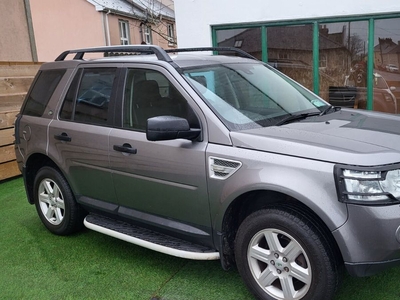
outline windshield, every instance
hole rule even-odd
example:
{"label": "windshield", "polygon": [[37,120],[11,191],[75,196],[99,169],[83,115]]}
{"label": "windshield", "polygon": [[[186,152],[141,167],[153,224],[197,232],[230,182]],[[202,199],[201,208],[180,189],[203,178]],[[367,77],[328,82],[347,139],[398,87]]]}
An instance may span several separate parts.
{"label": "windshield", "polygon": [[282,120],[290,116],[301,115],[313,115],[325,111],[329,104],[282,74],[260,63],[237,63],[229,64],[208,66],[184,70],[184,75],[208,105],[219,117],[230,130],[239,130],[277,125]]}

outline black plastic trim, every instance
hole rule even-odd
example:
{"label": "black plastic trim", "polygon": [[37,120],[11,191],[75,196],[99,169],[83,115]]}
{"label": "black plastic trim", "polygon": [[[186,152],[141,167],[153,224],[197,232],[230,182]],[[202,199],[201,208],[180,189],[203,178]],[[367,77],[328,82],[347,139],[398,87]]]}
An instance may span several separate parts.
{"label": "black plastic trim", "polygon": [[16,116],[16,118],[14,126],[14,133],[15,141],[15,145],[19,145],[20,143],[20,133],[19,135],[20,127],[20,121],[22,117],[22,114],[20,113],[19,112]]}
{"label": "black plastic trim", "polygon": [[98,210],[104,211],[110,213],[116,213],[117,210],[119,206],[116,204],[111,203],[99,200],[84,196],[79,196],[81,197],[77,197],[79,203],[80,203],[89,207],[94,208]]}
{"label": "black plastic trim", "polygon": [[232,47],[210,47],[188,48],[164,49],[158,46],[152,45],[129,45],[125,46],[109,46],[103,47],[85,48],[72,50],[68,50],[61,53],[54,61],[64,61],[66,57],[70,54],[75,54],[73,60],[82,60],[86,53],[103,53],[105,57],[113,55],[111,53],[119,53],[126,54],[124,53],[141,54],[155,54],[158,60],[167,62],[178,71],[178,73],[182,74],[182,70],[171,58],[167,53],[189,52],[210,51],[218,52],[222,51],[229,52],[233,52],[243,57],[255,60],[259,60],[258,59],[246,52],[240,49]]}
{"label": "black plastic trim", "polygon": [[222,51],[229,52],[233,52],[240,55],[241,57],[250,58],[248,59],[258,60],[258,59],[246,52],[240,49],[232,47],[200,47],[198,48],[187,48],[167,49],[164,51],[167,53],[172,53],[187,52],[191,52],[212,51],[218,51],[216,52]]}
{"label": "black plastic trim", "polygon": [[362,277],[371,276],[383,271],[389,268],[400,265],[400,259],[394,259],[389,261],[377,262],[356,263],[352,263],[346,262],[344,263],[347,270],[350,275],[356,277]]}
{"label": "black plastic trim", "polygon": [[[371,196],[385,195],[390,198],[386,200],[368,201],[362,201],[352,200],[348,198],[348,195],[360,195],[357,193],[351,193],[347,192],[344,181],[345,177],[343,174],[343,170],[350,170],[372,172],[378,171],[383,172],[382,179],[385,179],[387,172],[393,170],[400,169],[400,162],[395,164],[386,165],[380,166],[363,166],[341,165],[339,164],[334,166],[334,174],[337,193],[339,201],[344,203],[357,205],[368,206],[383,206],[399,204],[400,203],[400,199],[395,198],[392,194],[388,193],[380,193],[370,194],[366,193],[362,195]],[[366,179],[360,178],[359,181],[371,181],[371,179]]]}
{"label": "black plastic trim", "polygon": [[172,60],[168,54],[161,47],[152,45],[129,45],[127,46],[109,46],[105,47],[85,48],[81,49],[69,50],[65,51],[58,56],[54,61],[64,61],[66,57],[70,54],[74,54],[75,52],[74,60],[79,60],[83,59],[84,55],[87,53],[104,53],[106,57],[111,53],[116,53],[120,52],[125,53],[130,53],[151,54],[155,54],[159,60],[168,62],[172,62]]}

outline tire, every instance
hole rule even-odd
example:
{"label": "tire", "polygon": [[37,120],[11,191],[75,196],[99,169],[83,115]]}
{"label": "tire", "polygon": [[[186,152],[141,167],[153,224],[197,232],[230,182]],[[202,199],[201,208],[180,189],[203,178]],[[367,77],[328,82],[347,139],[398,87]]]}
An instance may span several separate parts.
{"label": "tire", "polygon": [[36,175],[34,182],[34,201],[39,217],[47,229],[51,232],[58,235],[68,235],[78,231],[83,228],[83,220],[86,214],[85,212],[76,201],[70,188],[66,180],[58,171],[51,167],[46,166],[41,168]]}
{"label": "tire", "polygon": [[248,216],[240,226],[236,236],[235,245],[235,256],[237,267],[242,278],[249,289],[258,299],[270,300],[275,299],[300,299],[327,300],[333,298],[339,282],[339,275],[335,252],[311,220],[304,215],[288,208],[272,208],[258,211]]}

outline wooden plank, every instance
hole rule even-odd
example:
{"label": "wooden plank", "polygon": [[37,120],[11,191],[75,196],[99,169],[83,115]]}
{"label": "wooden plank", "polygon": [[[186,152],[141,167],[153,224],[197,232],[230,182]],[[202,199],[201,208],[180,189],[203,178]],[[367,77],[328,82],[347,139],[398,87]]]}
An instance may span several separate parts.
{"label": "wooden plank", "polygon": [[15,140],[14,133],[14,128],[7,128],[9,129],[4,129],[0,130],[0,147],[3,146],[13,144],[14,140]]}
{"label": "wooden plank", "polygon": [[0,129],[13,127],[14,125],[15,120],[16,116],[19,112],[19,110],[15,110],[11,111],[5,112],[0,112]]}
{"label": "wooden plank", "polygon": [[28,90],[32,82],[34,77],[32,76],[22,76],[20,77],[0,77],[0,94],[5,94],[26,93]]}
{"label": "wooden plank", "polygon": [[14,141],[14,130],[13,128],[16,114],[18,113],[26,94],[37,72],[40,67],[41,63],[23,62],[0,62],[0,181],[6,179],[21,175],[15,158]]}
{"label": "wooden plank", "polygon": [[0,77],[15,76],[34,76],[37,72],[40,67],[41,63],[25,62],[0,62]]}
{"label": "wooden plank", "polygon": [[21,175],[21,172],[19,171],[18,166],[16,161],[12,161],[6,163],[0,164],[0,181],[6,179]]}
{"label": "wooden plank", "polygon": [[19,109],[21,106],[25,98],[26,94],[27,93],[17,93],[13,94],[0,94],[0,107],[13,107],[17,109]]}
{"label": "wooden plank", "polygon": [[0,147],[0,163],[3,163],[11,161],[16,159],[14,145],[8,145],[10,146],[6,146]]}

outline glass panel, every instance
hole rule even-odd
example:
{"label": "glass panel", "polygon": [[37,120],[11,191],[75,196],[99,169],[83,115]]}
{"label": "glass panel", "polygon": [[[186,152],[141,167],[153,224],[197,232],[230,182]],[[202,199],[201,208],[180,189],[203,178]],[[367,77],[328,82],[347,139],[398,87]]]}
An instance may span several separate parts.
{"label": "glass panel", "polygon": [[130,43],[129,30],[129,23],[125,21],[119,21],[120,31],[120,35],[121,45],[127,45]]}
{"label": "glass panel", "polygon": [[23,114],[40,117],[43,113],[53,93],[66,70],[64,68],[59,70],[53,70],[41,71],[38,75],[37,79],[34,86],[32,90],[27,98],[25,106],[23,110]]}
{"label": "glass panel", "polygon": [[393,113],[400,113],[400,75],[399,71],[400,61],[400,18],[394,18],[396,19],[375,20],[374,53],[374,93],[373,110]]}
{"label": "glass panel", "polygon": [[226,64],[220,65],[214,65],[191,69],[185,69],[184,73],[188,81],[198,92],[205,102],[220,118],[230,130],[240,130],[278,125],[328,112],[329,105],[321,99],[272,68],[261,64],[250,63],[234,64]]}
{"label": "glass panel", "polygon": [[266,29],[267,31],[268,63],[312,91],[313,88],[313,76],[312,72],[313,54],[312,50],[313,44],[313,29],[312,25],[302,25],[298,26],[288,26],[270,27]]}
{"label": "glass panel", "polygon": [[142,131],[146,129],[147,119],[156,116],[175,116],[187,119],[191,127],[199,128],[199,123],[194,113],[188,105],[187,101],[164,75],[156,71],[139,69],[129,69],[125,85],[124,106],[124,128],[127,128]]}
{"label": "glass panel", "polygon": [[173,45],[174,41],[174,29],[173,24],[168,24],[168,28],[167,26],[168,32],[168,39],[169,45]]}
{"label": "glass panel", "polygon": [[[242,29],[220,30],[216,31],[217,43],[218,47],[234,47],[239,48],[243,50],[257,58],[261,60],[261,28],[253,28],[249,29]],[[229,55],[233,55],[233,53],[223,53]]]}
{"label": "glass panel", "polygon": [[149,26],[145,26],[144,29],[144,37],[146,44],[152,44],[152,34],[151,27]]}
{"label": "glass panel", "polygon": [[[106,124],[108,116],[108,108],[115,76],[116,70],[115,68],[101,68],[97,69],[84,69],[76,99],[74,116],[74,120],[79,122],[101,124]],[[69,94],[67,92],[67,100]],[[61,112],[61,116],[63,116],[63,112]]]}
{"label": "glass panel", "polygon": [[366,86],[367,72],[367,53],[368,25],[368,21],[359,21],[355,22],[342,22],[321,24],[319,28],[319,66],[320,96],[331,103],[331,105],[355,108],[366,108],[367,90]]}

